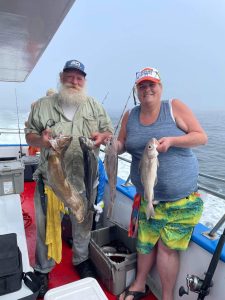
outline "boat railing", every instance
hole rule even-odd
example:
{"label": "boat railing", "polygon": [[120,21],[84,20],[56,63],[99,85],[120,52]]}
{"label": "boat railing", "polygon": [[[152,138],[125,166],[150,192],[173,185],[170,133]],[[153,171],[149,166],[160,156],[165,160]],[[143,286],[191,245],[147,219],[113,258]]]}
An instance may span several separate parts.
{"label": "boat railing", "polygon": [[11,134],[15,134],[19,135],[20,134],[24,134],[24,128],[0,128],[0,135],[3,134],[8,134],[6,135]]}
{"label": "boat railing", "polygon": [[[217,191],[216,189],[207,187],[199,183],[198,184],[198,188],[203,191],[207,192],[209,194],[217,197],[221,199],[225,200],[225,194]],[[24,134],[24,129],[18,128],[0,128],[0,135],[3,134]],[[212,180],[213,180],[218,183],[219,182],[225,183],[225,179],[217,177],[203,173],[199,172],[199,178],[206,178]],[[225,223],[225,214],[212,229],[209,233],[208,235],[210,236],[214,236],[216,231]],[[123,155],[118,155],[118,159],[126,162],[130,164],[131,160],[122,156]],[[130,178],[130,173],[122,186],[129,186],[131,185]],[[104,152],[104,148],[101,148],[100,151]]]}
{"label": "boat railing", "polygon": [[[224,200],[225,200],[225,194],[219,192],[214,189],[212,189],[200,184],[198,184],[199,189],[200,189],[209,193],[210,194],[220,198]],[[217,177],[203,173],[200,172],[199,175],[199,177],[203,177],[225,183],[225,179],[218,177]],[[131,160],[126,158],[121,155],[118,155],[118,159],[129,163],[130,165],[131,161]],[[130,174],[129,174],[125,182],[128,186],[129,185],[130,179]],[[104,152],[104,149],[100,149],[101,152]],[[125,183],[124,185],[126,185]]]}

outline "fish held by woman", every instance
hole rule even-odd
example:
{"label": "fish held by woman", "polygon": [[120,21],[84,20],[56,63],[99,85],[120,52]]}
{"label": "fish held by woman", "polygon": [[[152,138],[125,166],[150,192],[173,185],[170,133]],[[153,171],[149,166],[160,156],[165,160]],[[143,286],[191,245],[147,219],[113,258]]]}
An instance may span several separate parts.
{"label": "fish held by woman", "polygon": [[64,162],[63,158],[65,153],[69,146],[72,140],[72,136],[66,136],[60,135],[55,138],[50,140],[52,147],[50,148],[48,160],[48,181],[50,186],[57,197],[64,203],[66,207],[69,207],[71,211],[75,216],[79,224],[84,220],[84,207],[83,200],[76,188],[71,185],[67,178],[65,170]]}
{"label": "fish held by woman", "polygon": [[150,217],[154,217],[155,215],[153,204],[154,200],[154,186],[156,185],[157,181],[157,171],[159,163],[158,160],[158,152],[157,150],[158,142],[155,138],[151,138],[148,142],[145,147],[144,152],[143,152],[140,164],[141,176],[141,180],[144,187],[144,198],[148,203],[146,209],[146,216],[148,220]]}
{"label": "fish held by woman", "polygon": [[107,217],[110,218],[112,213],[112,209],[115,201],[116,195],[117,174],[118,168],[118,164],[117,145],[117,139],[114,135],[107,141],[105,149],[105,154],[104,163],[107,175],[110,188],[110,202],[107,214]]}

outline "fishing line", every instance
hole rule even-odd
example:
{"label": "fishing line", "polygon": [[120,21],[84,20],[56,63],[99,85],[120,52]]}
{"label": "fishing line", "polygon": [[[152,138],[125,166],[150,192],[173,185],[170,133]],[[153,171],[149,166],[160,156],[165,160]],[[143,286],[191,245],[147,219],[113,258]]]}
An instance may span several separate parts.
{"label": "fishing line", "polygon": [[107,92],[107,93],[103,99],[101,103],[102,104],[104,104],[104,102],[107,98],[109,94],[109,92]]}
{"label": "fishing line", "polygon": [[136,93],[137,89],[136,91],[136,86],[134,86],[133,89],[133,96],[134,104],[135,106],[139,103],[137,103]]}
{"label": "fishing line", "polygon": [[26,154],[23,154],[22,149],[21,136],[20,131],[20,127],[19,123],[20,125],[19,114],[18,105],[17,96],[16,87],[15,89],[15,93],[16,105],[17,119],[19,135],[20,146],[19,157],[20,158]]}
{"label": "fishing line", "polygon": [[115,136],[118,129],[123,116],[129,101],[129,99],[130,99],[133,92],[133,86],[132,88],[126,102],[123,110],[117,125],[114,132],[114,134]]}

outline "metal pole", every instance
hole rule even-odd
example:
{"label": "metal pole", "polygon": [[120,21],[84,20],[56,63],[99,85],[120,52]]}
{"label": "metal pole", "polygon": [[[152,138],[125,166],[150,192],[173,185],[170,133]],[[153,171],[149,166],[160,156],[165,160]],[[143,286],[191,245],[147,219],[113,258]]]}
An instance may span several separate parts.
{"label": "metal pole", "polygon": [[201,289],[198,296],[197,300],[204,300],[204,299],[208,294],[208,289],[210,288],[212,281],[213,276],[217,266],[225,241],[225,228],[218,242],[217,246],[214,253],[207,271],[205,277],[204,281],[203,281]]}
{"label": "metal pole", "polygon": [[122,184],[122,186],[128,186],[133,185],[129,182],[131,177],[130,174],[129,175],[125,183]]}
{"label": "metal pole", "polygon": [[209,233],[208,235],[212,237],[223,224],[225,221],[225,213],[223,216],[213,228]]}

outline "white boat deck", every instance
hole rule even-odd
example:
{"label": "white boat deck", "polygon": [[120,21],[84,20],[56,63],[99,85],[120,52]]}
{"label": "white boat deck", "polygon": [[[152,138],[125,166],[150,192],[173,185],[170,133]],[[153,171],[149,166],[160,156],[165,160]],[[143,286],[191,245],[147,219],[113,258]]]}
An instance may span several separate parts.
{"label": "white boat deck", "polygon": [[[21,203],[19,194],[12,194],[0,196],[0,234],[15,233],[17,234],[17,242],[19,247],[22,254],[23,270],[25,272],[31,271],[33,270],[30,265],[29,261],[28,252],[25,234],[23,218],[22,213]],[[19,291],[6,295],[0,296],[0,300],[15,300],[27,296],[31,294],[31,291],[22,283],[22,287]]]}

